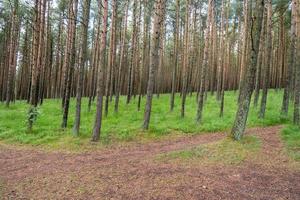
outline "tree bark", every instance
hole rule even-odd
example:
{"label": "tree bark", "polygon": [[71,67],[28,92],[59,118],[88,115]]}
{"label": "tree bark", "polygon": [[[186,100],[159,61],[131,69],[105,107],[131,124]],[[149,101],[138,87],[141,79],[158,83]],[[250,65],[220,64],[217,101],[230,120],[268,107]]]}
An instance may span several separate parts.
{"label": "tree bark", "polygon": [[87,47],[88,33],[88,29],[90,10],[90,4],[91,0],[84,0],[83,5],[83,12],[81,28],[81,37],[80,35],[81,41],[81,47],[79,61],[79,76],[77,88],[76,105],[75,121],[74,125],[73,130],[74,135],[77,136],[79,133],[80,126],[81,108],[81,103],[82,93],[84,81],[84,73],[85,65],[87,57]]}
{"label": "tree bark", "polygon": [[283,99],[281,112],[282,116],[287,117],[288,115],[289,106],[290,98],[292,93],[293,87],[293,72],[295,67],[296,41],[296,22],[295,17],[296,7],[296,0],[293,0],[292,3],[292,8],[291,27],[291,38],[289,59],[288,68],[288,73],[286,77],[285,83],[284,94]]}
{"label": "tree bark", "polygon": [[185,23],[184,41],[183,64],[183,80],[182,93],[181,112],[181,117],[184,118],[185,114],[185,109],[186,95],[188,87],[188,83],[189,65],[189,25],[190,21],[189,23],[190,8],[190,4],[189,0],[186,0],[186,4]]}
{"label": "tree bark", "polygon": [[124,26],[122,34],[122,40],[120,50],[120,56],[119,67],[116,84],[117,84],[116,90],[116,94],[114,112],[117,113],[118,113],[119,109],[119,101],[121,90],[121,78],[124,66],[125,55],[126,47],[125,48],[126,44],[127,27],[128,9],[129,5],[129,1],[127,1],[125,7],[125,15],[123,21],[124,22]]}
{"label": "tree bark", "polygon": [[293,0],[293,6],[295,6],[295,24],[297,29],[296,34],[297,34],[296,37],[296,56],[296,70],[295,93],[294,112],[294,124],[300,127],[300,58],[300,15],[300,5],[299,0]]}
{"label": "tree bark", "polygon": [[264,69],[263,87],[263,91],[262,95],[260,111],[259,118],[263,118],[265,117],[265,113],[266,107],[267,102],[268,88],[270,84],[270,76],[269,78],[272,52],[272,0],[268,0],[267,5],[267,27],[266,36],[267,44],[265,48],[265,55],[267,55],[266,61]]}
{"label": "tree bark", "polygon": [[256,4],[254,12],[254,17],[252,21],[251,27],[250,31],[251,31],[250,35],[251,39],[251,61],[249,66],[248,66],[245,78],[245,81],[242,86],[240,93],[241,93],[241,97],[239,102],[235,120],[231,133],[232,138],[236,140],[240,140],[243,136],[247,122],[248,114],[250,106],[251,98],[254,86],[254,82],[256,71],[257,61],[259,46],[260,36],[262,28],[262,24],[264,9],[264,4],[265,4],[264,0],[256,0]]}
{"label": "tree bark", "polygon": [[157,0],[155,3],[154,27],[152,39],[151,55],[150,59],[149,80],[148,78],[147,94],[144,118],[143,128],[147,130],[149,127],[151,113],[152,103],[153,93],[155,81],[155,72],[159,63],[159,46],[161,38],[161,27],[163,23],[165,6],[165,0]]}
{"label": "tree bark", "polygon": [[98,141],[100,137],[102,122],[102,117],[103,99],[103,95],[104,91],[103,84],[105,60],[106,43],[107,33],[107,28],[108,8],[108,0],[102,0],[103,10],[103,17],[102,19],[103,25],[101,33],[101,42],[99,56],[98,78],[97,87],[97,104],[95,121],[93,131],[92,137],[92,141]]}
{"label": "tree bark", "polygon": [[65,92],[63,102],[63,116],[61,128],[66,128],[67,126],[69,110],[70,99],[71,93],[71,89],[73,76],[75,60],[75,56],[76,50],[75,51],[76,30],[76,22],[77,14],[78,0],[71,0],[69,4],[69,18],[68,23],[69,31],[66,48],[69,48],[65,51],[67,52],[65,56],[66,57],[64,63],[66,71],[65,86]]}

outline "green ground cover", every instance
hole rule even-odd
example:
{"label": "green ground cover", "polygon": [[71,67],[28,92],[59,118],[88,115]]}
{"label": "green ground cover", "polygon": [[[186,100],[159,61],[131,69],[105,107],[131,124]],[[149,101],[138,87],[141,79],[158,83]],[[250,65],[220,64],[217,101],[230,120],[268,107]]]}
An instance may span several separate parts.
{"label": "green ground cover", "polygon": [[[169,94],[161,95],[159,99],[155,96],[153,100],[153,109],[151,118],[150,131],[144,132],[141,128],[143,120],[143,109],[137,112],[137,99],[135,99],[127,106],[125,102],[125,97],[121,97],[119,113],[117,114],[113,113],[114,102],[111,102],[108,116],[104,117],[100,143],[105,144],[113,142],[129,141],[142,138],[158,138],[174,132],[181,134],[197,134],[205,132],[213,132],[230,130],[234,120],[237,104],[237,93],[233,92],[226,92],[224,118],[219,118],[219,102],[215,101],[215,96],[208,95],[204,110],[203,120],[201,124],[196,123],[196,112],[197,108],[196,95],[187,97],[186,108],[186,117],[182,120],[180,113],[181,100],[178,94],[176,97],[176,105],[173,112],[169,112]],[[39,115],[31,133],[28,132],[26,119],[29,106],[23,101],[18,101],[6,109],[5,104],[0,104],[0,140],[10,143],[37,145],[47,145],[55,148],[62,147],[80,148],[84,143],[88,143],[92,132],[96,107],[94,103],[91,112],[88,112],[87,105],[89,99],[83,98],[81,128],[80,137],[72,137],[72,128],[74,119],[75,107],[75,101],[73,98],[71,103],[68,128],[64,130],[60,128],[62,117],[61,104],[61,100],[45,100],[43,105],[39,107]],[[287,120],[280,117],[280,112],[282,97],[282,92],[270,91],[267,106],[266,115],[265,119],[258,119],[258,108],[251,107],[248,123],[248,127],[261,126],[268,126],[280,124],[289,124],[292,118],[291,114]],[[143,99],[142,108],[144,108],[145,99]]]}

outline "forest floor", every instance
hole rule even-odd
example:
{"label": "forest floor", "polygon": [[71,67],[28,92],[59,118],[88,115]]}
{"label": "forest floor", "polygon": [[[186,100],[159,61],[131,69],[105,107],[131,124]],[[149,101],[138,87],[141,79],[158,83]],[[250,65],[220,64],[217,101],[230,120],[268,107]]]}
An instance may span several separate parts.
{"label": "forest floor", "polygon": [[[27,147],[18,147],[0,143],[0,193],[6,199],[207,199],[211,200],[218,199],[300,199],[300,163],[290,158],[281,140],[280,133],[282,126],[275,126],[264,128],[252,128],[247,130],[247,137],[256,137],[261,146],[255,151],[248,151],[237,161],[223,162],[222,158],[214,160],[205,158],[206,155],[196,156],[192,154],[181,154],[189,156],[179,156],[174,159],[167,159],[170,153],[189,150],[202,145],[203,148],[214,146],[220,141],[226,141],[225,133],[220,133],[183,136],[137,144],[131,144],[126,147],[120,147],[100,149],[94,151],[77,153],[52,152],[34,149]],[[224,154],[224,160],[228,159],[228,155]]]}

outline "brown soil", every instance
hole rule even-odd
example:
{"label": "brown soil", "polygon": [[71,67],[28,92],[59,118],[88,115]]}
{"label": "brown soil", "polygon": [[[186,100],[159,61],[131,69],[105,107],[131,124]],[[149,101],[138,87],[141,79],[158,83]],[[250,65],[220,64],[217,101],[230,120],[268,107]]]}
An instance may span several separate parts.
{"label": "brown soil", "polygon": [[290,160],[284,151],[279,134],[281,126],[249,129],[247,133],[256,134],[264,142],[260,153],[238,165],[206,165],[201,163],[195,164],[168,162],[155,162],[155,157],[159,154],[175,150],[185,149],[197,145],[212,142],[223,138],[226,134],[220,133],[183,137],[168,141],[153,142],[146,144],[137,144],[129,147],[111,148],[99,151],[77,154],[56,152],[52,153],[41,151],[16,148],[5,145],[0,145],[0,183],[4,185],[2,195],[5,199],[126,199],[213,199],[300,199],[300,174],[299,165]]}

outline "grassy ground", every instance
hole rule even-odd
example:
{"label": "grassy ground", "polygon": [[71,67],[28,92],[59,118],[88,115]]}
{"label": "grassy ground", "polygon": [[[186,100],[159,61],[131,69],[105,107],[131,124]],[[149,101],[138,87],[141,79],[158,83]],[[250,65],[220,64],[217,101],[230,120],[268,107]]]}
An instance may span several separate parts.
{"label": "grassy ground", "polygon": [[3,198],[3,195],[4,185],[1,179],[0,180],[0,200],[4,199]]}
{"label": "grassy ground", "polygon": [[[159,99],[154,98],[151,119],[150,130],[146,133],[142,131],[141,127],[143,120],[143,109],[139,113],[137,110],[137,99],[132,101],[129,105],[125,105],[125,97],[121,98],[119,114],[113,113],[113,108],[114,102],[111,103],[109,115],[104,118],[101,138],[101,142],[106,144],[116,141],[129,141],[138,138],[157,138],[172,132],[194,134],[205,132],[211,132],[229,130],[231,127],[235,116],[237,93],[233,92],[226,92],[224,117],[219,119],[219,105],[214,96],[209,96],[204,109],[204,115],[202,124],[197,124],[195,120],[197,107],[196,99],[195,95],[187,97],[186,108],[186,116],[183,120],[180,116],[180,105],[181,99],[177,94],[175,112],[169,112],[169,95],[161,95]],[[4,105],[0,105],[0,140],[11,143],[16,143],[36,145],[47,145],[56,148],[67,148],[76,149],[89,142],[92,131],[96,106],[94,103],[91,112],[87,112],[87,99],[83,99],[82,116],[80,137],[74,138],[72,135],[72,127],[74,119],[75,101],[71,100],[71,105],[68,126],[67,130],[62,130],[60,126],[62,118],[61,106],[61,100],[45,100],[43,105],[39,109],[40,114],[31,133],[27,132],[26,117],[29,106],[24,102],[18,101],[7,109]],[[282,96],[281,92],[270,91],[269,96],[266,113],[266,117],[262,120],[257,117],[258,110],[251,107],[248,123],[248,127],[259,126],[266,126],[280,124],[289,123],[291,116],[287,119],[280,118],[280,111]],[[144,108],[145,99],[143,99],[142,108]]]}
{"label": "grassy ground", "polygon": [[230,164],[239,164],[245,160],[249,156],[255,153],[260,149],[261,143],[260,139],[254,136],[245,136],[240,142],[234,141],[228,138],[215,142],[198,146],[187,150],[176,151],[165,154],[159,155],[158,158],[160,160],[165,160],[170,161],[179,160],[182,162],[186,161],[190,162],[194,160],[198,163],[200,159],[202,163],[209,163],[213,164],[217,163]]}
{"label": "grassy ground", "polygon": [[282,137],[285,142],[285,145],[287,150],[291,157],[293,157],[296,161],[300,161],[300,128],[290,125],[288,126],[286,126],[282,131]]}

